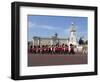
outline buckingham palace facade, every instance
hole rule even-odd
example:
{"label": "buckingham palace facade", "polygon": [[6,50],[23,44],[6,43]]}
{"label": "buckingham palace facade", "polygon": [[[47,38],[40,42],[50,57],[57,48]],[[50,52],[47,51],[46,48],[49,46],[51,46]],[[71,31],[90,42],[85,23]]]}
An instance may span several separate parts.
{"label": "buckingham palace facade", "polygon": [[35,44],[35,46],[40,45],[54,45],[59,44],[59,45],[63,44],[67,44],[69,40],[70,39],[64,38],[59,38],[57,32],[55,35],[49,38],[47,37],[43,38],[45,37],[40,37],[34,36],[32,42],[34,47]]}
{"label": "buckingham palace facade", "polygon": [[64,38],[60,38],[56,32],[53,36],[49,37],[43,37],[35,36],[33,37],[31,42],[28,43],[32,43],[30,44],[34,46],[43,45],[54,45],[59,44],[60,45],[64,44],[71,45],[69,44],[77,45],[78,42],[77,41],[76,31],[76,27],[74,23],[71,23],[70,30],[70,36],[67,38],[68,37]]}

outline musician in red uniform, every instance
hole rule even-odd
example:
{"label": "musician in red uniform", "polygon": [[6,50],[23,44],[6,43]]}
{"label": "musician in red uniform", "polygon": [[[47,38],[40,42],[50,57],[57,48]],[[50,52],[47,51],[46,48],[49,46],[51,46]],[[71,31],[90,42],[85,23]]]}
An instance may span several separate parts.
{"label": "musician in red uniform", "polygon": [[46,45],[46,54],[48,54],[49,50],[49,45]]}
{"label": "musician in red uniform", "polygon": [[63,43],[61,46],[61,54],[65,54],[65,45]]}
{"label": "musician in red uniform", "polygon": [[59,54],[59,46],[57,44],[55,47],[55,54]]}
{"label": "musician in red uniform", "polygon": [[30,51],[28,52],[32,53],[32,50],[33,46],[31,44],[30,49]]}
{"label": "musician in red uniform", "polygon": [[41,55],[42,53],[42,47],[41,45],[39,49],[40,53]]}
{"label": "musician in red uniform", "polygon": [[53,48],[52,46],[54,45],[50,46],[49,50],[50,48],[49,53],[52,54]]}
{"label": "musician in red uniform", "polygon": [[68,45],[65,45],[65,54],[68,54],[69,53],[69,49]]}
{"label": "musician in red uniform", "polygon": [[41,48],[42,54],[44,54],[44,46],[43,44]]}
{"label": "musician in red uniform", "polygon": [[61,54],[63,53],[63,46],[61,45],[60,44],[58,50],[60,55]]}
{"label": "musician in red uniform", "polygon": [[32,53],[36,54],[36,47],[35,45],[32,49]]}
{"label": "musician in red uniform", "polygon": [[74,47],[74,45],[70,44],[70,54],[75,54]]}
{"label": "musician in red uniform", "polygon": [[56,46],[53,46],[53,49],[52,54],[56,54],[56,50],[57,52],[56,48],[57,50]]}

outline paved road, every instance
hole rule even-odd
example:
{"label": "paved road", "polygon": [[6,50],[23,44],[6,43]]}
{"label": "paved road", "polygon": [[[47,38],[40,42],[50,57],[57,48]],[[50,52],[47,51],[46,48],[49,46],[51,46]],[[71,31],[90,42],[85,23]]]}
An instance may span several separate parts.
{"label": "paved road", "polygon": [[38,54],[28,54],[28,66],[42,66],[55,65],[68,65],[81,64],[87,64],[88,63],[87,59],[87,55],[82,55],[78,54],[70,55],[69,54],[63,55],[44,55],[40,54],[42,55]]}

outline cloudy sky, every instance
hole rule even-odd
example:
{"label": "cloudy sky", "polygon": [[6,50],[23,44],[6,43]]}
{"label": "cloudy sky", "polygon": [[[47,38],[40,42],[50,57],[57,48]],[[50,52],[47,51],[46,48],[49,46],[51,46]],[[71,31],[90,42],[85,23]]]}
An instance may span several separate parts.
{"label": "cloudy sky", "polygon": [[58,37],[64,38],[68,38],[70,35],[70,28],[72,21],[76,26],[77,36],[78,40],[80,37],[84,37],[86,40],[87,38],[88,18],[86,17],[79,17],[63,16],[51,16],[35,15],[28,15],[28,40],[31,40],[33,36],[47,37],[51,37],[52,36],[56,33],[58,33]]}

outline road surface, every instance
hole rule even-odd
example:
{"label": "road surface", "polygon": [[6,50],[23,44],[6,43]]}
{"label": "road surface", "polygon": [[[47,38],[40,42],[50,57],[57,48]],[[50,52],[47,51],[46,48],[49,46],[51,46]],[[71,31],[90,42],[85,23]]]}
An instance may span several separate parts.
{"label": "road surface", "polygon": [[61,54],[59,55],[55,54],[57,55],[43,54],[28,54],[28,66],[47,66],[51,65],[49,66],[54,65],[70,65],[83,64],[87,64],[88,63],[88,59],[86,54],[82,54],[84,55],[80,54],[76,54],[72,55],[66,54],[67,55]]}

